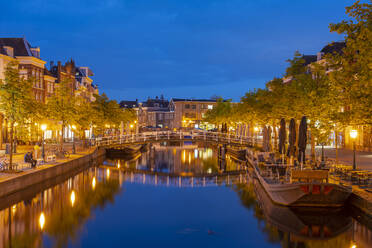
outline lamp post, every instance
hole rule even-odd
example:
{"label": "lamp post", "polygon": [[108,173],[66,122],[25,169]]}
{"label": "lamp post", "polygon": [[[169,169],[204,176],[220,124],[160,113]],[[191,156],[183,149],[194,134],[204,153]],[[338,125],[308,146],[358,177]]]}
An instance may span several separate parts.
{"label": "lamp post", "polygon": [[45,140],[44,140],[45,138],[45,131],[47,127],[47,125],[46,124],[42,124],[41,126],[42,134],[42,156],[44,163],[45,161],[45,144],[44,146]]}
{"label": "lamp post", "polygon": [[74,139],[76,127],[77,126],[73,125],[71,127],[73,131],[72,140],[73,144],[72,151],[73,154],[76,154],[75,139],[75,137]]}
{"label": "lamp post", "polygon": [[353,140],[353,170],[356,170],[356,138],[358,134],[357,130],[351,130],[350,132],[350,136]]}

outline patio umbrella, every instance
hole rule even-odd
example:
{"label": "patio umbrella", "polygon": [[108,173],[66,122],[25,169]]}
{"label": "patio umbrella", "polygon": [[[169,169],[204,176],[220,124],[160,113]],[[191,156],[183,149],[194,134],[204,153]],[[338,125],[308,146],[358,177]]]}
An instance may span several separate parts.
{"label": "patio umbrella", "polygon": [[288,139],[289,145],[287,155],[288,157],[292,157],[295,156],[296,150],[296,124],[294,119],[293,117],[290,121],[289,128],[289,132]]}
{"label": "patio umbrella", "polygon": [[306,116],[303,116],[300,123],[299,129],[298,146],[299,152],[298,157],[298,161],[303,163],[305,160],[305,154],[307,142],[307,120]]}
{"label": "patio umbrella", "polygon": [[285,150],[286,134],[286,125],[285,120],[283,117],[280,122],[279,135],[279,153],[281,154],[285,154]]}
{"label": "patio umbrella", "polygon": [[267,140],[268,148],[268,152],[270,152],[272,148],[271,143],[271,137],[272,129],[269,125],[267,128]]}
{"label": "patio umbrella", "polygon": [[266,153],[267,151],[267,145],[268,147],[267,140],[267,130],[266,126],[264,126],[262,131],[263,133],[263,149]]}

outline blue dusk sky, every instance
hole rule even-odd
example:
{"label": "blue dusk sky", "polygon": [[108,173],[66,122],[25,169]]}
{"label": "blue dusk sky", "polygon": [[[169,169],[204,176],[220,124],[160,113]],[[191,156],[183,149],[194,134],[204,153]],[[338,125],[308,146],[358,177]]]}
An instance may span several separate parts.
{"label": "blue dusk sky", "polygon": [[346,18],[345,7],[351,5],[355,1],[347,0],[176,0],[92,0],[87,1],[69,0],[1,0],[0,37],[26,37],[30,44],[41,48],[41,58],[47,61],[65,61],[73,57],[78,66],[89,66],[95,74],[94,82],[98,84],[101,92],[105,92],[110,98],[121,100],[144,100],[149,96],[154,97],[162,94],[167,98],[175,97],[190,98],[210,98],[213,94],[238,101],[247,91],[264,86],[266,82],[274,77],[281,77],[287,65],[286,60],[292,57],[296,50],[304,54],[315,54],[330,42],[342,40],[342,36],[329,32],[328,25]]}

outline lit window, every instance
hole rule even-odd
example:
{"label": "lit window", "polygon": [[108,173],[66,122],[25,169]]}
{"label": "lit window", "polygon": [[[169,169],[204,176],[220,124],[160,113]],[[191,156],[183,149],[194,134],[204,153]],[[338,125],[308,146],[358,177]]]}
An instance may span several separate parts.
{"label": "lit window", "polygon": [[213,109],[213,105],[208,105],[208,109],[211,109],[209,110]]}

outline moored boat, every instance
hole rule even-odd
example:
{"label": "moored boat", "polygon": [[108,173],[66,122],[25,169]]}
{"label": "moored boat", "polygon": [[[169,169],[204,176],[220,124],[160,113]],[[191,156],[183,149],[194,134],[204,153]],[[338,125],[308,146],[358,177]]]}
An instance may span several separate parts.
{"label": "moored boat", "polygon": [[291,239],[298,240],[327,240],[337,236],[348,231],[352,228],[352,219],[349,214],[345,214],[346,209],[342,208],[321,209],[317,208],[292,208],[278,205],[273,203],[258,180],[256,178],[252,181],[257,199],[267,221],[276,227],[281,231],[289,233],[291,235]]}
{"label": "moored boat", "polygon": [[254,159],[248,155],[247,160],[252,166],[258,179],[265,190],[274,203],[286,206],[303,207],[342,207],[351,193],[351,187],[339,184],[329,183],[328,180],[328,170],[297,170],[286,165],[268,164],[264,162],[258,162],[258,159]]}
{"label": "moored boat", "polygon": [[143,145],[130,145],[119,147],[106,148],[106,155],[109,157],[132,157],[137,155],[146,150],[148,145],[147,144],[143,144]]}

